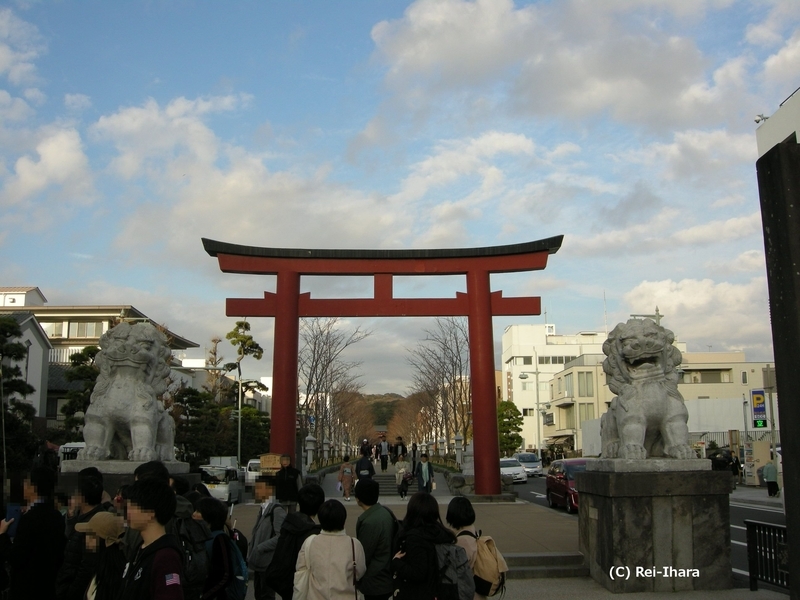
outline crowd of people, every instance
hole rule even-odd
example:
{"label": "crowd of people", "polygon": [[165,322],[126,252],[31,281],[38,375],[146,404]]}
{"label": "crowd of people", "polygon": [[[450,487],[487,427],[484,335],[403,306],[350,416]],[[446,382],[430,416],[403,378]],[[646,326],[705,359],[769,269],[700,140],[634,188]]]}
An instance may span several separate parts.
{"label": "crowd of people", "polygon": [[[475,514],[466,498],[454,498],[447,510],[448,529],[440,520],[438,503],[425,485],[409,498],[406,517],[399,523],[391,511],[379,503],[380,485],[369,476],[361,477],[356,464],[340,471],[345,501],[353,495],[362,512],[357,521],[355,538],[344,533],[347,513],[340,500],[326,500],[324,490],[317,484],[302,485],[287,456],[279,473],[257,477],[254,490],[259,512],[248,542],[231,522],[226,505],[212,497],[202,483],[191,487],[186,479],[170,475],[164,464],[155,460],[136,467],[131,485],[122,486],[112,498],[104,489],[102,474],[94,467],[79,472],[77,489],[70,498],[56,493],[56,471],[47,467],[35,467],[23,481],[24,508],[0,520],[0,593],[12,600],[48,598],[59,600],[164,599],[243,600],[249,583],[257,600],[323,600],[362,598],[369,600],[405,599],[424,600],[440,596],[436,551],[437,543],[463,546],[471,568],[476,554]],[[403,451],[392,457],[400,473],[412,471]],[[423,482],[434,478],[423,453],[418,464]]]}

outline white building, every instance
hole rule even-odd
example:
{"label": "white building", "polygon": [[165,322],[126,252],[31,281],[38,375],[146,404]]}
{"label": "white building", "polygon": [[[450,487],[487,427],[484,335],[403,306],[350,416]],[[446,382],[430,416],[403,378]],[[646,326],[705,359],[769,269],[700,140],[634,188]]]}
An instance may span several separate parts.
{"label": "white building", "polygon": [[602,345],[608,335],[602,332],[582,332],[572,335],[557,335],[553,324],[537,324],[533,325],[513,325],[506,328],[502,337],[502,361],[505,380],[502,389],[502,399],[516,404],[523,416],[523,449],[541,449],[541,440],[546,438],[542,432],[542,423],[553,420],[553,413],[550,407],[550,383],[556,373],[563,371],[566,364],[585,354],[602,354]]}

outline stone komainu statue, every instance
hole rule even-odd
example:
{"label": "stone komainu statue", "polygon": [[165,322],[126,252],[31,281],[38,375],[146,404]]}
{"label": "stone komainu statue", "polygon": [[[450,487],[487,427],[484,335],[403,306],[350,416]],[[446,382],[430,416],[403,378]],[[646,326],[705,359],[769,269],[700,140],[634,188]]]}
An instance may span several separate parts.
{"label": "stone komainu statue", "polygon": [[674,334],[649,319],[629,319],[626,324],[618,323],[603,345],[603,352],[607,357],[603,363],[603,369],[607,375],[609,388],[617,395],[612,401],[608,411],[601,419],[602,458],[639,459],[665,457],[684,459],[697,458],[688,441],[688,413],[677,385],[680,374],[676,370],[682,359],[680,351],[673,346]]}
{"label": "stone komainu statue", "polygon": [[99,342],[100,350],[94,361],[100,371],[85,415],[84,438],[87,446],[78,453],[78,460],[116,460],[146,461],[155,460],[174,461],[174,421],[157,397],[167,389],[170,353],[166,337],[150,323],[121,323],[103,334]]}

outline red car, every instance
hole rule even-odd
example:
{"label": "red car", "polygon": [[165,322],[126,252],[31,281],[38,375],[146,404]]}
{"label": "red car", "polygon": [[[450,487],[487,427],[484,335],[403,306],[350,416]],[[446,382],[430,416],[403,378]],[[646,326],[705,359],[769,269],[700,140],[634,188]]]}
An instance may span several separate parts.
{"label": "red car", "polygon": [[587,460],[582,458],[555,460],[550,465],[546,480],[546,496],[548,504],[552,509],[558,506],[565,506],[568,513],[575,513],[578,509],[578,493],[575,487],[575,473],[585,471]]}

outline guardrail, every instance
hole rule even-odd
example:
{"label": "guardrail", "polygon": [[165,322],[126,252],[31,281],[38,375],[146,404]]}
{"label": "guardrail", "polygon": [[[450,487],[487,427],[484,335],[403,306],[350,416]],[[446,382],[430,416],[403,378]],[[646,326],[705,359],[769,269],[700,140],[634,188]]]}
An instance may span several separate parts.
{"label": "guardrail", "polygon": [[771,585],[789,589],[788,576],[788,551],[787,530],[786,526],[756,521],[744,520],[747,530],[747,545],[750,591],[758,591],[758,580],[760,580]]}

